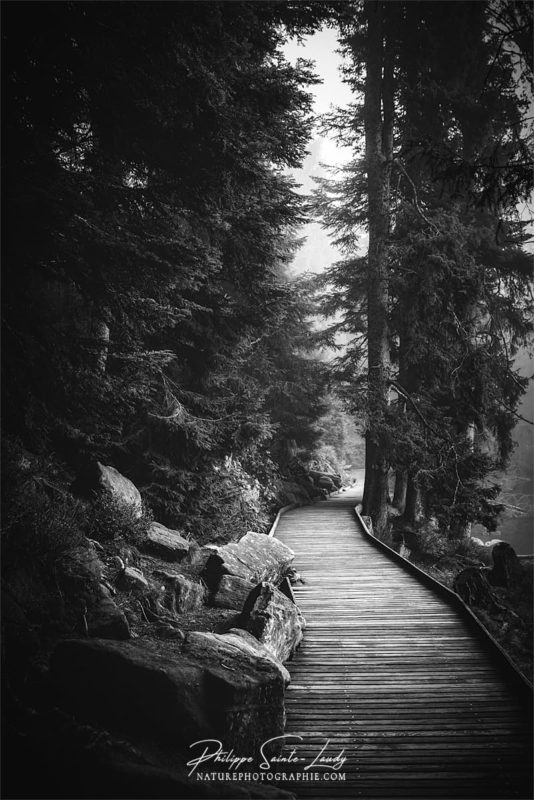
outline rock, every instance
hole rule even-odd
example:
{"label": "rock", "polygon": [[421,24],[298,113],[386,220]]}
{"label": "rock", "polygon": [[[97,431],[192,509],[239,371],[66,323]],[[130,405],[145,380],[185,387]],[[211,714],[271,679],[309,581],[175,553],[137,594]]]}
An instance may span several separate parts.
{"label": "rock", "polygon": [[175,573],[164,570],[157,570],[153,572],[154,577],[162,582],[165,593],[163,600],[163,605],[169,610],[174,613],[185,613],[197,610],[203,605],[206,593],[204,585],[193,581],[178,573]]}
{"label": "rock", "polygon": [[241,617],[241,626],[256,637],[279,661],[283,662],[290,658],[302,639],[305,623],[300,611],[296,605],[271,584],[262,581],[250,594],[245,604]]}
{"label": "rock", "polygon": [[230,543],[219,548],[210,555],[203,573],[210,588],[216,591],[223,575],[229,575],[236,576],[256,584],[262,581],[268,581],[276,585],[281,581],[294,558],[294,552],[276,538],[253,532],[249,532],[236,543]]}
{"label": "rock", "polygon": [[261,643],[252,633],[240,628],[232,628],[227,632],[222,634],[224,641],[234,645],[244,652],[254,657],[266,658],[274,663],[279,670],[286,685],[289,685],[291,679],[288,671],[266,646]]}
{"label": "rock", "polygon": [[500,542],[492,550],[493,567],[490,571],[488,575],[489,582],[494,586],[499,586],[507,588],[513,587],[517,580],[521,567],[519,560],[512,546],[505,542]]}
{"label": "rock", "polygon": [[483,543],[485,547],[493,547],[497,545],[502,543],[502,540],[496,538]]}
{"label": "rock", "polygon": [[232,609],[241,610],[249,594],[256,584],[249,580],[238,576],[230,575],[223,575],[216,590],[211,599],[211,603],[215,606]]}
{"label": "rock", "polygon": [[144,591],[149,589],[149,583],[141,571],[133,567],[126,567],[120,577],[120,583],[123,588],[130,591]]}
{"label": "rock", "polygon": [[209,557],[216,548],[216,545],[199,547],[194,541],[192,541],[188,552],[183,562],[190,566],[199,574],[201,573],[204,568]]}
{"label": "rock", "polygon": [[128,479],[112,466],[104,465],[99,462],[91,462],[79,475],[72,485],[72,491],[76,494],[92,499],[98,496],[101,492],[105,491],[116,501],[131,510],[136,518],[140,518],[143,512],[142,499],[137,487]]}
{"label": "rock", "polygon": [[293,567],[291,567],[288,572],[287,577],[289,580],[291,585],[295,585],[299,583],[305,583],[305,582],[300,573]]}
{"label": "rock", "polygon": [[470,539],[471,543],[472,543],[478,546],[483,547],[485,546],[485,543],[480,539],[476,537],[471,537]]}
{"label": "rock", "polygon": [[157,522],[152,522],[148,528],[146,540],[142,543],[142,549],[169,562],[178,561],[182,560],[187,554],[191,544],[177,531],[169,529]]}
{"label": "rock", "polygon": [[323,488],[329,488],[319,482],[323,480],[323,479],[327,479],[333,484],[335,488],[340,489],[342,485],[342,479],[340,475],[336,473],[322,472],[315,470],[310,470],[309,473],[310,476],[316,485]]}
{"label": "rock", "polygon": [[285,680],[279,666],[266,657],[251,656],[247,645],[236,646],[235,640],[225,641],[224,636],[206,633],[191,633],[183,643],[158,641],[114,642],[98,640],[66,640],[57,645],[51,660],[52,676],[61,695],[62,705],[85,720],[97,722],[129,736],[138,736],[176,749],[204,738],[219,738],[226,749],[234,748],[239,754],[256,755],[261,744],[269,738],[282,735],[284,728],[284,700]]}
{"label": "rock", "polygon": [[82,595],[86,599],[94,594],[94,591],[103,578],[103,565],[94,548],[88,544],[74,547],[67,550],[64,554],[59,556],[56,567],[61,575],[61,581],[63,589],[67,589],[72,593]]}
{"label": "rock", "polygon": [[185,635],[183,631],[178,628],[174,628],[171,624],[162,623],[157,626],[156,629],[158,636],[164,639],[171,639],[175,640],[184,641],[185,639]]}
{"label": "rock", "polygon": [[325,489],[329,493],[336,490],[336,486],[330,478],[325,476],[322,476],[317,479],[316,484],[319,488]]}
{"label": "rock", "polygon": [[109,591],[103,586],[99,586],[99,593],[100,596],[92,606],[88,610],[86,616],[89,636],[111,639],[125,640],[130,638],[130,630],[128,622],[123,612],[116,604],[110,596]]}
{"label": "rock", "polygon": [[185,613],[197,610],[203,605],[206,594],[206,590],[204,585],[190,580],[182,575],[177,576],[175,589],[176,597],[176,608],[179,613]]}
{"label": "rock", "polygon": [[[257,753],[259,746],[270,738],[281,735],[285,726],[285,710],[284,705],[285,687],[288,681],[287,671],[272,654],[267,655],[259,642],[254,645],[254,639],[238,634],[233,629],[232,633],[219,634],[203,632],[192,632],[187,635],[185,651],[188,655],[208,665],[216,679],[214,687],[207,685],[207,694],[215,689],[218,694],[212,698],[216,707],[222,700],[225,706],[223,729],[227,732],[222,736],[224,742],[229,741],[236,751],[248,754]],[[215,708],[218,717],[222,713]]]}

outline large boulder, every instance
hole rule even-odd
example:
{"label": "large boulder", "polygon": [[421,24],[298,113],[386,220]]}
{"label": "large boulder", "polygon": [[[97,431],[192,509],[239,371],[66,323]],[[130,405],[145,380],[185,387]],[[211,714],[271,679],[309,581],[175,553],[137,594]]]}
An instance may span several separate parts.
{"label": "large boulder", "polygon": [[321,476],[317,479],[316,484],[319,488],[324,489],[329,493],[333,492],[337,489],[334,483],[328,476]]}
{"label": "large boulder", "polygon": [[484,547],[492,548],[499,544],[503,543],[503,539],[494,538],[496,539],[489,540],[484,543]]}
{"label": "large boulder", "polygon": [[177,531],[169,529],[157,522],[152,522],[148,527],[146,539],[140,547],[145,551],[164,560],[171,562],[180,561],[186,556],[190,548],[190,543]]}
{"label": "large boulder", "polygon": [[234,575],[223,575],[215,592],[212,597],[211,601],[214,606],[232,609],[241,610],[251,591],[256,585],[253,581]]}
{"label": "large boulder", "polygon": [[217,589],[223,575],[229,575],[236,576],[255,584],[265,581],[278,585],[286,573],[294,558],[294,552],[279,540],[273,537],[253,532],[249,532],[236,543],[231,543],[217,548],[209,557],[204,570],[204,576],[209,587],[213,590]]}
{"label": "large boulder", "polygon": [[290,658],[302,640],[305,623],[301,613],[296,605],[273,585],[262,581],[250,594],[243,609],[240,622],[242,627],[256,637],[279,661],[283,662]]}
{"label": "large boulder", "polygon": [[56,562],[56,572],[60,579],[61,588],[63,592],[90,603],[95,594],[98,586],[102,580],[104,575],[103,565],[95,549],[87,542],[69,548],[59,555]]}
{"label": "large boulder", "polygon": [[[320,482],[324,479],[328,479],[334,486],[335,488],[340,489],[342,485],[342,479],[340,475],[336,473],[324,472],[319,471],[315,470],[310,470],[309,474],[312,479],[317,486],[323,486]],[[328,488],[326,485],[322,488]]]}
{"label": "large boulder", "polygon": [[201,652],[215,648],[227,652],[229,648],[234,648],[240,653],[254,661],[258,660],[267,660],[275,666],[286,687],[290,682],[290,674],[286,668],[267,647],[263,644],[252,634],[242,628],[232,628],[225,633],[191,632],[187,633],[187,642],[190,652]]}
{"label": "large boulder", "polygon": [[133,483],[112,466],[104,465],[99,462],[92,462],[81,472],[72,485],[72,490],[75,494],[92,499],[96,498],[103,492],[107,492],[113,500],[131,510],[135,518],[141,518],[143,511],[142,500],[138,489]]}
{"label": "large boulder", "polygon": [[256,755],[262,743],[271,737],[282,736],[284,729],[284,695],[286,679],[278,664],[260,654],[251,654],[249,643],[236,644],[235,639],[208,633],[190,633],[184,642],[113,642],[98,640],[72,640],[60,642],[52,656],[51,669],[64,706],[84,719],[105,725],[135,740],[138,736],[174,750],[205,738],[218,738],[223,742],[225,751],[233,748],[242,755]]}
{"label": "large boulder", "polygon": [[513,547],[505,542],[500,542],[494,546],[492,551],[493,567],[488,575],[489,582],[494,586],[508,588],[512,588],[517,580],[518,575],[521,570],[520,562]]}

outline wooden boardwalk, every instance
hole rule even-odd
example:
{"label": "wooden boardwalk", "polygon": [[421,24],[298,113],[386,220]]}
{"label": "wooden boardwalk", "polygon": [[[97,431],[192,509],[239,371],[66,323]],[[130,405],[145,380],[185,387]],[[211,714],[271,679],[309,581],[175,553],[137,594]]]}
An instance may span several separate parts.
{"label": "wooden boardwalk", "polygon": [[[529,711],[458,612],[369,542],[362,532],[352,509],[359,499],[348,494],[283,514],[274,534],[296,552],[295,565],[305,582],[294,587],[295,598],[308,622],[303,644],[289,665],[292,681],[287,691],[287,733],[295,736],[288,739],[284,754],[288,757],[293,747],[300,761],[280,768],[304,774],[303,767],[311,764],[328,740],[324,755],[336,756],[342,751],[347,760],[337,773],[345,773],[345,781],[333,780],[332,771],[311,766],[299,783],[279,783],[300,797],[345,798],[530,798],[531,755]],[[309,773],[320,774],[320,780],[310,780]]]}

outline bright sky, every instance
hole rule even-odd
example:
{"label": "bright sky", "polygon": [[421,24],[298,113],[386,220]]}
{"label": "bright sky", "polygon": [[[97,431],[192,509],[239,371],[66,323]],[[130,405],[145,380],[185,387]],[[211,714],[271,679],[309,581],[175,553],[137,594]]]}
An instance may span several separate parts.
{"label": "bright sky", "polygon": [[[306,38],[300,43],[295,39],[287,43],[283,49],[286,58],[293,63],[299,58],[309,59],[315,62],[315,72],[322,78],[322,83],[312,88],[315,99],[314,110],[316,114],[323,114],[334,107],[348,105],[352,98],[351,92],[348,86],[342,81],[339,69],[342,63],[342,57],[338,52],[337,30],[326,28]],[[331,138],[322,140],[321,157],[327,163],[339,163],[347,154],[346,149],[340,148]],[[345,153],[339,151],[344,149]]]}
{"label": "bright sky", "polygon": [[[339,70],[342,63],[342,56],[336,52],[338,46],[336,30],[326,28],[310,36],[305,37],[300,44],[295,38],[283,47],[284,54],[289,61],[293,63],[299,58],[304,58],[315,62],[315,72],[323,81],[310,89],[314,96],[314,113],[323,114],[335,107],[348,105],[352,98],[351,92],[348,86],[342,82]],[[320,141],[320,161],[331,164],[338,164],[350,157],[350,152],[336,144],[332,137],[317,137]]]}
{"label": "bright sky", "polygon": [[[348,105],[353,97],[348,86],[342,82],[339,68],[342,62],[341,55],[335,51],[338,47],[336,30],[324,29],[306,38],[299,44],[295,38],[283,47],[284,56],[293,64],[299,57],[315,62],[315,72],[322,78],[322,83],[310,88],[315,98],[314,107],[315,114],[324,114],[332,108]],[[317,134],[308,145],[309,154],[305,160],[302,169],[292,171],[294,178],[302,187],[301,191],[307,193],[314,189],[313,176],[326,175],[320,164],[339,165],[350,159],[350,150],[337,144],[332,136],[324,137]],[[296,273],[309,272],[321,272],[331,264],[340,259],[340,253],[331,243],[326,232],[316,223],[308,223],[301,233],[307,240],[296,255],[293,266]]]}

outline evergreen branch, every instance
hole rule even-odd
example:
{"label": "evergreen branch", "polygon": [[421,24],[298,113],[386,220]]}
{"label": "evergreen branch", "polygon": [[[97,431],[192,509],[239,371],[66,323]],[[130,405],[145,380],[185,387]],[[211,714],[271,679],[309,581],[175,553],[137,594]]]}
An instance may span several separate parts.
{"label": "evergreen branch", "polygon": [[449,442],[449,438],[431,426],[422,413],[413,399],[408,392],[404,389],[395,381],[390,381],[390,385],[404,398],[408,401],[425,426],[435,435]]}
{"label": "evergreen branch", "polygon": [[508,31],[504,31],[501,35],[498,47],[496,51],[491,64],[487,72],[483,83],[483,87],[479,95],[479,101],[487,86],[488,80],[495,66],[499,57],[505,41],[508,35]]}
{"label": "evergreen branch", "polygon": [[520,512],[522,514],[526,514],[527,510],[518,506],[501,502],[488,500],[487,503],[488,505],[496,507],[500,507]]}
{"label": "evergreen branch", "polygon": [[423,423],[433,434],[449,443],[454,456],[454,464],[457,481],[455,488],[451,507],[455,507],[459,486],[463,484],[458,471],[458,466],[459,458],[458,453],[450,437],[435,429],[426,419],[409,393],[404,389],[395,381],[390,381],[390,385],[403,397],[407,400]]}
{"label": "evergreen branch", "polygon": [[524,417],[506,404],[501,400],[499,400],[500,404],[510,413],[512,414],[518,419],[527,423],[531,425],[534,425],[534,421],[528,419]]}

